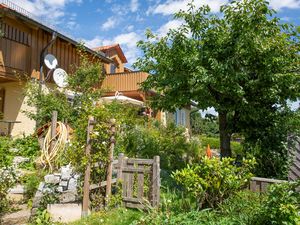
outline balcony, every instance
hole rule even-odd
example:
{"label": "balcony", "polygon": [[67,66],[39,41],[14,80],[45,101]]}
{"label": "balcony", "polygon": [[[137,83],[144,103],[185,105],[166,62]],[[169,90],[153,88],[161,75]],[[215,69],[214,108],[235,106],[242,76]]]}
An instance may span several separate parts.
{"label": "balcony", "polygon": [[102,88],[110,92],[120,91],[121,92],[137,92],[140,88],[140,83],[141,83],[146,80],[149,75],[148,73],[142,72],[125,72],[123,73],[107,74],[102,84]]}

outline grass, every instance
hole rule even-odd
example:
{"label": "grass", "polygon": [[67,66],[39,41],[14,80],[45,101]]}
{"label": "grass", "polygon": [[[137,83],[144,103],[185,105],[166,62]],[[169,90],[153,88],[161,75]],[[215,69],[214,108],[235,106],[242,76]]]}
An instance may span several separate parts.
{"label": "grass", "polygon": [[[201,146],[206,149],[207,145],[209,144],[212,150],[213,149],[220,149],[220,142],[219,138],[211,137],[207,137],[202,135],[200,136]],[[243,152],[241,143],[233,141],[231,141],[231,147],[233,155],[236,156],[238,154],[243,155]]]}
{"label": "grass", "polygon": [[136,210],[132,209],[117,208],[109,211],[103,211],[95,213],[93,213],[89,216],[73,223],[70,224],[72,225],[128,225],[132,223],[134,221],[139,219],[143,214],[141,211]]}

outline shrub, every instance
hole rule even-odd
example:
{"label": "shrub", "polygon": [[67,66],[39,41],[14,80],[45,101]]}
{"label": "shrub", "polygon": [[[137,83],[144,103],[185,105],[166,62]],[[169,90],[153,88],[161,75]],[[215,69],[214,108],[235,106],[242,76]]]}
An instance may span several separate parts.
{"label": "shrub", "polygon": [[191,140],[190,142],[186,139],[185,132],[184,128],[175,127],[175,125],[171,124],[166,127],[163,126],[157,122],[153,122],[152,125],[149,121],[149,123],[143,126],[142,125],[133,127],[132,129],[125,130],[121,136],[120,135],[117,141],[116,148],[121,150],[116,151],[123,151],[127,155],[133,157],[152,158],[156,155],[160,155],[161,165],[161,169],[172,170],[182,168],[191,160],[198,157],[199,151],[200,150],[199,145],[196,140]]}
{"label": "shrub", "polygon": [[234,159],[230,158],[224,158],[221,162],[219,159],[215,158],[210,159],[204,156],[197,165],[189,166],[179,171],[174,172],[173,175],[174,179],[196,198],[199,204],[199,207],[215,207],[222,202],[227,198],[239,190],[245,187],[252,176],[251,170],[253,169],[255,163],[254,159],[247,160],[243,160],[242,165],[238,166],[234,165]]}
{"label": "shrub", "polygon": [[41,179],[36,175],[38,174],[29,174],[31,175],[26,175],[23,177],[22,178],[22,182],[24,186],[25,190],[25,194],[28,199],[31,199],[35,194],[37,190]]}
{"label": "shrub", "polygon": [[17,177],[15,172],[13,168],[0,168],[0,214],[6,211],[9,207],[8,201],[7,199],[7,195],[9,188],[13,187],[17,180]]}
{"label": "shrub", "polygon": [[[241,191],[227,199],[216,209],[205,209],[200,211],[193,209],[187,212],[180,212],[179,209],[177,211],[171,210],[160,210],[152,209],[149,214],[145,215],[133,224],[145,225],[144,224],[150,225],[154,225],[158,224],[163,225],[196,225],[200,224],[207,225],[249,225],[255,217],[255,213],[260,209],[260,200],[261,196],[257,193],[255,193],[248,191]],[[172,201],[168,204],[172,209]]]}
{"label": "shrub", "polygon": [[300,224],[300,192],[295,189],[300,188],[300,180],[296,181],[298,182],[293,182],[289,183],[287,182],[279,184],[271,185],[268,190],[266,199],[262,203],[261,209],[258,213],[257,220],[254,224],[266,224],[264,225],[272,224],[276,225],[283,224],[297,225]]}
{"label": "shrub", "polygon": [[6,167],[10,165],[11,165],[11,163],[13,158],[9,153],[8,155],[10,149],[12,145],[12,140],[6,137],[0,137],[0,168]]}

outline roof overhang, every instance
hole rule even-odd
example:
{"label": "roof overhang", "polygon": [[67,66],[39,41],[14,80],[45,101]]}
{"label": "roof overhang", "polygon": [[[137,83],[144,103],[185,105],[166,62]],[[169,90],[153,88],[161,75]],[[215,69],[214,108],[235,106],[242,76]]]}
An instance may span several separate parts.
{"label": "roof overhang", "polygon": [[[17,17],[19,20],[24,21],[28,23],[32,26],[34,26],[42,29],[50,33],[52,33],[56,32],[58,37],[76,46],[80,44],[79,42],[74,40],[70,38],[58,31],[43,24],[44,23],[39,22],[33,18],[32,18],[27,15],[17,12],[17,11],[10,8],[4,4],[3,3],[1,4],[0,2],[0,8],[1,10],[9,15]],[[110,59],[85,46],[84,45],[85,50],[89,53],[101,59],[103,62],[108,63],[113,63],[113,60]]]}

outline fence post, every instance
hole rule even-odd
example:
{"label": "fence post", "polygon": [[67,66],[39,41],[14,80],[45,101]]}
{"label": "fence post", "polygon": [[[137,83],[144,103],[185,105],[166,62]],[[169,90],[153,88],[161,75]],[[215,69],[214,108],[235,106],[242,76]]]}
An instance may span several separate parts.
{"label": "fence post", "polygon": [[111,187],[112,177],[113,161],[113,157],[115,142],[115,136],[114,138],[115,130],[115,125],[116,121],[115,119],[111,119],[111,136],[110,140],[109,157],[107,173],[107,179],[106,192],[106,204],[108,204],[111,193]]}
{"label": "fence post", "polygon": [[154,160],[152,168],[152,178],[151,183],[152,181],[151,196],[151,202],[153,207],[155,207],[159,206],[160,196],[160,157],[158,156],[154,156]]}
{"label": "fence post", "polygon": [[53,150],[55,144],[54,139],[56,135],[57,118],[57,115],[58,117],[57,111],[53,111],[52,113],[51,128],[51,137],[50,152]]}
{"label": "fence post", "polygon": [[90,116],[88,121],[87,134],[87,140],[86,145],[85,154],[88,159],[88,161],[86,167],[84,179],[83,196],[82,215],[82,217],[86,217],[88,215],[89,205],[89,201],[90,177],[90,171],[91,169],[90,160],[91,142],[90,135],[93,129],[94,119],[92,116]]}
{"label": "fence post", "polygon": [[120,153],[118,157],[118,163],[117,178],[117,182],[120,182],[122,179],[122,172],[124,161],[124,154],[122,153]]}

